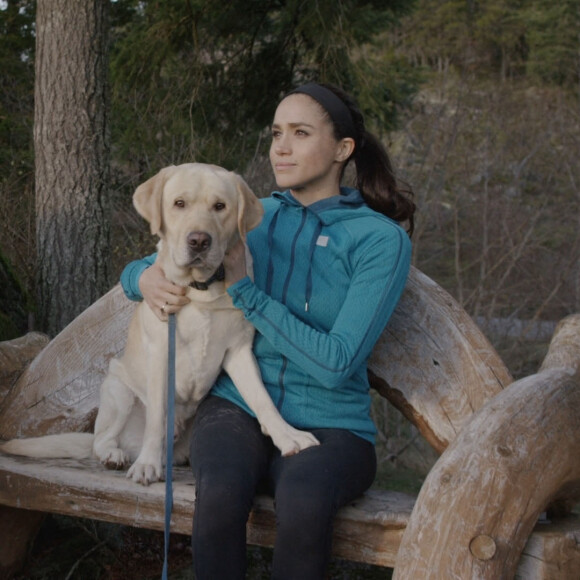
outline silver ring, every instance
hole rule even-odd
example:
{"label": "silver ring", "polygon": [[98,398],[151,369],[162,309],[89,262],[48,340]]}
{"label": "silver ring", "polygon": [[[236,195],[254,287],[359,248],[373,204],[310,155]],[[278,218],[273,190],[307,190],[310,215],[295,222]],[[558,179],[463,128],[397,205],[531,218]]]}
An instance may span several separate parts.
{"label": "silver ring", "polygon": [[168,304],[167,305],[167,301],[161,308],[161,312],[164,313],[165,313],[165,309]]}

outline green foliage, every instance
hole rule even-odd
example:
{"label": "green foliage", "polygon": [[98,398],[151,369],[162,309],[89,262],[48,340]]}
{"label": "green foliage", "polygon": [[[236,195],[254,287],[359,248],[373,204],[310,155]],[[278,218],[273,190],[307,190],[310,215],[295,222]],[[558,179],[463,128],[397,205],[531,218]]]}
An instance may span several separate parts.
{"label": "green foliage", "polygon": [[[136,2],[119,0],[116,4],[125,5],[119,20],[114,13],[114,37],[112,63],[114,141],[127,162],[146,172],[172,161],[192,159],[217,163],[242,170],[253,155],[260,135],[269,124],[280,96],[298,82],[311,79],[337,83],[362,96],[363,107],[373,112],[383,126],[392,126],[396,108],[407,102],[417,85],[416,78],[401,57],[391,59],[388,50],[377,57],[376,37],[409,9],[410,3],[349,0],[322,0],[316,3],[291,0],[273,2],[262,0],[236,0],[228,3],[200,1]],[[361,46],[370,46],[374,52],[372,58],[362,58]]]}
{"label": "green foliage", "polygon": [[28,321],[28,316],[32,308],[27,295],[4,256],[0,252],[0,341],[8,340],[19,337],[27,331]]}
{"label": "green foliage", "polygon": [[493,68],[499,72],[503,79],[507,76],[520,76],[523,72],[527,55],[526,29],[527,27],[525,6],[528,0],[494,0],[484,4],[474,24],[474,32],[481,51],[488,54],[488,61]]}
{"label": "green foliage", "polygon": [[11,0],[6,3],[6,8],[0,11],[0,71],[2,71],[2,81],[0,85],[0,168],[2,168],[0,182],[4,181],[9,174],[29,171],[32,164],[31,137],[32,133],[34,81],[34,24],[35,2]]}
{"label": "green foliage", "polygon": [[527,12],[529,25],[528,41],[530,48],[528,64],[528,71],[531,76],[547,84],[554,84],[576,88],[580,78],[580,36],[578,32],[580,28],[580,7],[577,0],[560,0],[554,3],[550,0],[536,0]]}
{"label": "green foliage", "polygon": [[[35,2],[23,0],[8,0],[0,11],[0,69],[1,73],[0,92],[0,246],[6,258],[10,259],[16,276],[30,289],[31,281],[27,276],[29,272],[30,244],[30,222],[34,205],[29,204],[34,174],[32,137],[34,110],[34,24]],[[21,323],[11,330],[7,329],[8,318],[2,324],[4,338],[16,336],[22,329]]]}
{"label": "green foliage", "polygon": [[529,76],[534,80],[565,86],[573,86],[580,81],[580,40],[578,33],[580,22],[580,11],[577,0],[564,0],[558,3],[551,0],[488,0],[484,3],[473,0],[419,0],[417,8],[404,22],[403,28],[407,44],[406,52],[415,62],[439,71],[452,67],[460,73],[478,76],[489,75],[500,79]]}

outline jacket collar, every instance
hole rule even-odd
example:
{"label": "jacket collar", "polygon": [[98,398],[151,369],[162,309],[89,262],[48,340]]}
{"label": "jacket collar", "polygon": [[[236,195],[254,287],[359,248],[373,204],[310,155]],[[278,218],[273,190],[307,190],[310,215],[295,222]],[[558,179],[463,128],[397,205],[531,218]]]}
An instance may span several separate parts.
{"label": "jacket collar", "polygon": [[[352,210],[365,205],[364,199],[358,190],[350,187],[340,187],[340,195],[329,197],[316,202],[308,206],[307,209],[317,215],[324,224],[327,220],[321,215],[330,210],[341,210],[348,209]],[[274,191],[271,196],[279,201],[283,204],[296,207],[302,207],[300,201],[293,196],[289,189],[283,192]],[[336,221],[338,215],[329,221]]]}

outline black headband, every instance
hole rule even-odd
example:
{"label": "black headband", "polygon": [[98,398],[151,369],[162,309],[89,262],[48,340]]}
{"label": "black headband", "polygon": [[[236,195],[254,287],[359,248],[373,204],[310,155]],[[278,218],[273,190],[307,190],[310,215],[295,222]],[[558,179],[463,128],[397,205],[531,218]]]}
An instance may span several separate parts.
{"label": "black headband", "polygon": [[356,138],[356,132],[354,123],[351,112],[347,106],[335,93],[323,86],[313,82],[300,86],[289,92],[287,96],[293,94],[304,94],[309,96],[319,103],[329,115],[334,124],[338,126],[342,134],[346,137]]}

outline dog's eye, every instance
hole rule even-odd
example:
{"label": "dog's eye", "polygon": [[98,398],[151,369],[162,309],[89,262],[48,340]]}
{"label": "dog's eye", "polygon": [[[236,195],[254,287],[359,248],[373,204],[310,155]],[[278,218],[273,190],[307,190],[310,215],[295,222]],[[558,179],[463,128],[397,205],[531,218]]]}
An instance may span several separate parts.
{"label": "dog's eye", "polygon": [[219,212],[224,210],[226,208],[226,204],[222,202],[218,202],[214,205],[214,209]]}
{"label": "dog's eye", "polygon": [[174,202],[174,207],[180,208],[184,208],[185,207],[185,203],[183,199],[176,199]]}

